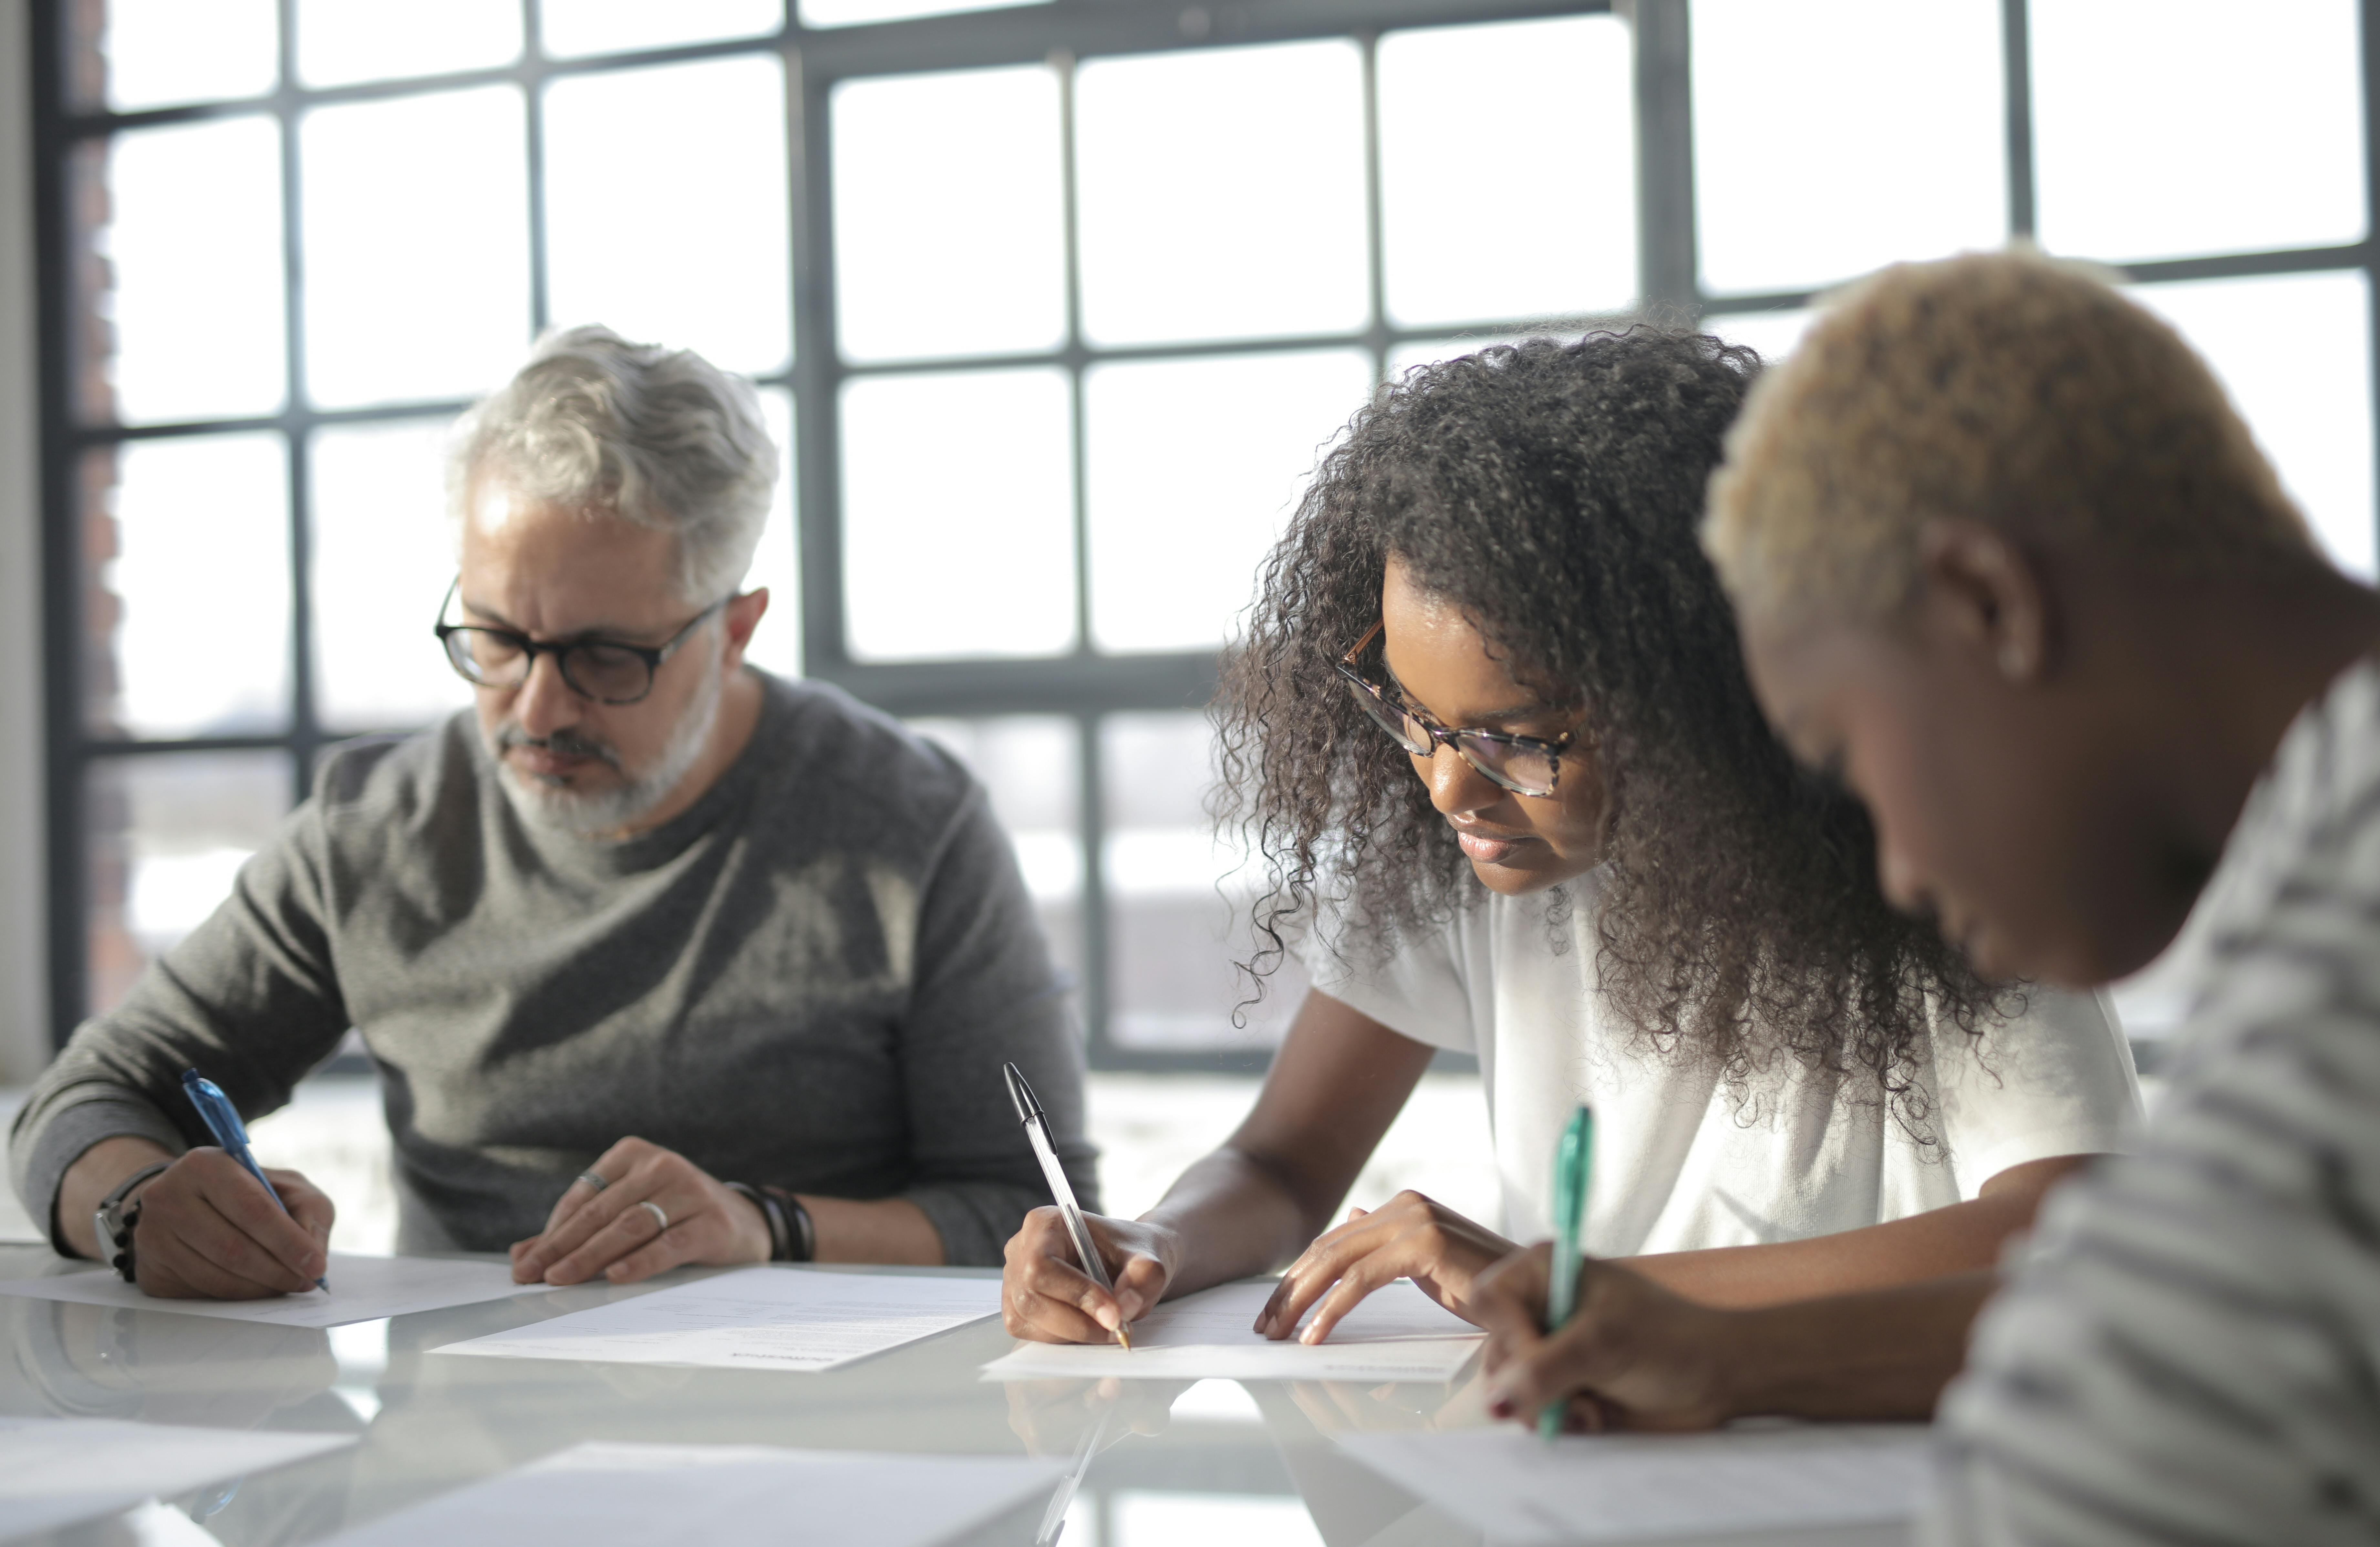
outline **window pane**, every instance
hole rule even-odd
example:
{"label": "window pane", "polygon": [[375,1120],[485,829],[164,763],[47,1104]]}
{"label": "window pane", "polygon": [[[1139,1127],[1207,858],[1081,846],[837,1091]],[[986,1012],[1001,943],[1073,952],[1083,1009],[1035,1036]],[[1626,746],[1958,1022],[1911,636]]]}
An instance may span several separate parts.
{"label": "window pane", "polygon": [[1307,981],[1293,960],[1269,976],[1264,1001],[1246,1009],[1246,1027],[1232,1026],[1233,1008],[1250,996],[1248,981],[1234,964],[1250,955],[1249,909],[1261,871],[1216,841],[1203,804],[1214,773],[1212,732],[1204,715],[1195,713],[1136,713],[1108,716],[1100,725],[1106,831],[1102,859],[1110,903],[1110,1032],[1118,1045],[1134,1048],[1264,1048],[1278,1043]]}
{"label": "window pane", "polygon": [[770,604],[747,650],[747,660],[762,669],[787,678],[801,676],[803,664],[799,539],[794,517],[796,480],[795,465],[794,407],[790,393],[782,388],[762,388],[759,393],[763,415],[779,453],[779,471],[766,529],[742,587],[747,591],[766,587],[771,592]]}
{"label": "window pane", "polygon": [[569,57],[774,33],[783,26],[784,0],[674,0],[664,6],[647,0],[540,0],[540,25],[544,53],[554,57]]}
{"label": "window pane", "polygon": [[2213,365],[2290,493],[2336,562],[2368,580],[2374,574],[2374,505],[2369,295],[2362,274],[2350,272],[2134,286],[2128,294],[2168,318]]}
{"label": "window pane", "polygon": [[910,726],[951,750],[987,788],[994,813],[1013,841],[1022,872],[1059,969],[1075,985],[1081,981],[1083,958],[1081,915],[1083,871],[1077,728],[1073,721],[1054,716],[1005,716],[973,719],[919,719]]}
{"label": "window pane", "polygon": [[278,30],[273,0],[107,0],[103,46],[105,70],[104,105],[117,112],[128,112],[191,102],[253,97],[272,91],[278,74]]}
{"label": "window pane", "polygon": [[1367,399],[1373,384],[1369,358],[1356,350],[1131,363],[1093,368],[1087,377],[1087,472],[1093,632],[1102,650],[1203,650],[1221,643],[1253,594],[1255,570],[1301,493],[1323,447]]}
{"label": "window pane", "polygon": [[431,631],[437,608],[456,570],[455,532],[447,518],[444,470],[447,422],[442,420],[320,429],[310,440],[313,621],[319,712],[323,724],[336,731],[409,728],[430,723],[471,701],[469,689],[450,669]]}
{"label": "window pane", "polygon": [[147,963],[188,934],[228,895],[240,863],[269,840],[291,805],[292,774],[285,755],[272,752],[164,754],[101,760],[90,764],[85,777],[89,976],[87,1010],[94,1015],[114,1008]]}
{"label": "window pane", "polygon": [[1360,60],[1351,42],[1327,42],[1097,60],[1082,67],[1077,80],[1077,145],[1083,320],[1087,334],[1101,341],[1126,342],[1350,331],[1364,325],[1367,309]]}
{"label": "window pane", "polygon": [[117,604],[112,659],[116,695],[114,729],[149,737],[270,732],[286,724],[290,612],[286,466],[281,437],[260,433],[133,442],[119,448],[114,501],[115,548],[100,581]]}
{"label": "window pane", "polygon": [[1408,323],[1548,316],[1626,308],[1637,293],[1631,42],[1625,23],[1608,16],[1391,33],[1380,42],[1378,59],[1388,311]]}
{"label": "window pane", "polygon": [[856,658],[1048,655],[1071,648],[1075,635],[1068,385],[1054,369],[862,378],[846,384],[841,403],[847,635]]}
{"label": "window pane", "polygon": [[1796,347],[1816,314],[1809,309],[1789,310],[1706,316],[1700,324],[1703,331],[1721,337],[1729,343],[1745,345],[1758,352],[1765,363],[1777,363]]}
{"label": "window pane", "polygon": [[323,86],[499,67],[518,59],[522,49],[521,6],[500,0],[407,0],[401,6],[382,0],[298,0],[296,20],[298,72],[308,85]]}
{"label": "window pane", "polygon": [[2366,233],[2360,40],[2356,6],[2350,0],[2304,0],[2265,13],[2227,0],[2034,0],[2030,11],[2039,235],[2051,249],[2116,261],[2357,241]]}
{"label": "window pane", "polygon": [[1746,292],[1804,288],[1848,278],[1891,262],[2000,245],[2006,235],[2005,113],[1998,0],[1838,0],[1824,6],[1787,6],[1769,0],[1695,0],[1692,12],[1696,199],[1701,274],[1712,291]]}
{"label": "window pane", "polygon": [[273,120],[261,116],[120,134],[109,141],[106,251],[113,273],[114,378],[118,416],[130,423],[271,414],[285,404],[285,373],[279,131]]}
{"label": "window pane", "polygon": [[1050,349],[1064,338],[1062,157],[1057,79],[1049,68],[1038,67],[864,80],[840,85],[832,97],[838,329],[843,353],[855,359]]}
{"label": "window pane", "polygon": [[325,406],[470,396],[504,380],[530,334],[523,103],[516,88],[495,87],[317,110],[303,121],[307,352],[310,396]]}
{"label": "window pane", "polygon": [[798,11],[804,25],[823,28],[905,19],[917,17],[1015,7],[1018,0],[800,0]]}
{"label": "window pane", "polygon": [[546,97],[547,209],[552,316],[561,323],[601,322],[628,336],[694,348],[722,369],[758,374],[781,370],[791,359],[789,221],[783,64],[775,55],[760,55],[556,80]]}

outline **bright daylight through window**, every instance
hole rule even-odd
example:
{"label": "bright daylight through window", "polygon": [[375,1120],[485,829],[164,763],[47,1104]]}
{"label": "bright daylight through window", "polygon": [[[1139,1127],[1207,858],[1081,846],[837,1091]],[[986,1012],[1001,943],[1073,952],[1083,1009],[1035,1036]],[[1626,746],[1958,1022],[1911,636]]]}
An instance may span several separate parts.
{"label": "bright daylight through window", "polygon": [[1628,15],[1551,0],[1260,0],[1230,8],[913,0],[775,1],[215,0],[57,5],[67,90],[45,132],[64,181],[47,238],[63,254],[77,350],[60,383],[77,415],[46,467],[54,542],[77,559],[48,668],[72,686],[55,738],[55,900],[84,925],[53,953],[62,1031],[206,915],[292,803],[326,740],[421,725],[468,701],[429,632],[454,564],[444,491],[444,427],[549,325],[589,321],[696,349],[759,382],[785,470],[752,583],[772,592],[755,658],[846,686],[948,746],[989,785],[1105,1066],[1206,1067],[1261,1055],[1296,997],[1288,975],[1235,1026],[1248,859],[1208,836],[1204,695],[1264,555],[1321,452],[1380,379],[1505,336],[1578,331],[1645,308],[1783,354],[1818,293],[1880,263],[2034,237],[2050,250],[2115,263],[2211,358],[2333,554],[2362,574],[2374,569],[2371,306],[2357,7],[2347,0],[2302,0],[2283,28],[2208,0],[1641,0]]}

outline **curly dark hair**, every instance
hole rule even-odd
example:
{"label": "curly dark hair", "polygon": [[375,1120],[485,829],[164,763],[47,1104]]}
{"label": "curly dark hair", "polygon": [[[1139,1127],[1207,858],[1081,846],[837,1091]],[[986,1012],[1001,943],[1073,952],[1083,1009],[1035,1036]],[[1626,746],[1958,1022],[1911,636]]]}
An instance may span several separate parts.
{"label": "curly dark hair", "polygon": [[1864,1070],[1913,1137],[1932,1142],[1917,1050],[1937,1013],[1972,1035],[2008,1005],[1925,920],[1893,910],[1875,883],[1873,831],[1864,808],[1838,786],[1802,774],[1764,721],[1744,674],[1732,615],[1696,539],[1706,481],[1760,362],[1754,351],[1692,332],[1642,325],[1567,344],[1542,337],[1417,369],[1378,392],[1331,451],[1266,565],[1246,635],[1226,658],[1217,708],[1221,747],[1217,817],[1265,860],[1249,971],[1258,994],[1321,891],[1385,954],[1398,931],[1445,920],[1486,896],[1408,761],[1354,702],[1334,664],[1379,619],[1384,566],[1395,554],[1423,590],[1460,606],[1523,680],[1585,706],[1583,732],[1609,791],[1597,967],[1609,1005],[1662,1054],[1712,1059],[1742,1102],[1779,1054],[1836,1079]]}

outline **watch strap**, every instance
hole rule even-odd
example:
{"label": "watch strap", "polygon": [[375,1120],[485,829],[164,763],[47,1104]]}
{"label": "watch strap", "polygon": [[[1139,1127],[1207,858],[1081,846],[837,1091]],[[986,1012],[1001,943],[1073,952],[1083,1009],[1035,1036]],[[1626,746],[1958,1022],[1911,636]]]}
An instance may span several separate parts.
{"label": "watch strap", "polygon": [[172,1166],[173,1160],[152,1163],[126,1177],[103,1198],[94,1212],[94,1236],[105,1261],[126,1283],[137,1283],[134,1241],[140,1208],[140,1200],[135,1198],[128,1208],[124,1200],[137,1188]]}

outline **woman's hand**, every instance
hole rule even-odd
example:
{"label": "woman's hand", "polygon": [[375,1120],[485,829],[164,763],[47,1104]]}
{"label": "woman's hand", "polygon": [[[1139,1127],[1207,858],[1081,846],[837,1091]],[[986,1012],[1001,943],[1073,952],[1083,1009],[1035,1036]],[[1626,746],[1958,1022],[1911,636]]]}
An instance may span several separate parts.
{"label": "woman's hand", "polygon": [[515,1282],[572,1285],[601,1274],[613,1284],[631,1284],[687,1262],[710,1265],[767,1261],[772,1249],[767,1224],[757,1207],[676,1152],[635,1137],[615,1143],[589,1169],[607,1183],[600,1189],[583,1179],[574,1180],[555,1203],[543,1232],[510,1248]]}
{"label": "woman's hand", "polygon": [[1112,1294],[1100,1288],[1081,1268],[1059,1209],[1047,1205],[1032,1211],[1005,1247],[1002,1302],[1005,1329],[1015,1337],[1051,1343],[1107,1343],[1118,1329],[1143,1316],[1160,1301],[1179,1263],[1180,1243],[1172,1232],[1146,1223],[1085,1214],[1086,1223],[1115,1288]]}
{"label": "woman's hand", "polygon": [[1339,1322],[1372,1291],[1407,1276],[1440,1305],[1475,1323],[1479,1320],[1471,1309],[1476,1276],[1516,1249],[1514,1244],[1417,1192],[1407,1189],[1377,1211],[1351,1210],[1348,1221],[1315,1240],[1286,1272],[1255,1324],[1255,1331],[1277,1341],[1293,1335],[1310,1307],[1314,1317],[1299,1337],[1307,1344],[1321,1343]]}
{"label": "woman's hand", "polygon": [[1694,1304],[1625,1268],[1592,1261],[1583,1265],[1577,1312],[1564,1327],[1550,1334],[1543,1333],[1551,1249],[1542,1244],[1501,1261],[1480,1277],[1475,1291],[1475,1320],[1490,1332],[1485,1357],[1489,1414],[1532,1424],[1548,1403],[1568,1404],[1568,1427],[1693,1430],[1711,1428],[1736,1416],[1727,1378],[1737,1363],[1731,1340],[1748,1314]]}

